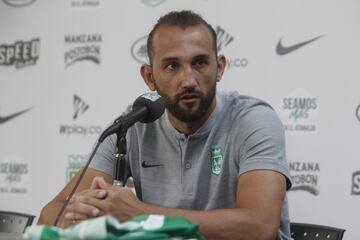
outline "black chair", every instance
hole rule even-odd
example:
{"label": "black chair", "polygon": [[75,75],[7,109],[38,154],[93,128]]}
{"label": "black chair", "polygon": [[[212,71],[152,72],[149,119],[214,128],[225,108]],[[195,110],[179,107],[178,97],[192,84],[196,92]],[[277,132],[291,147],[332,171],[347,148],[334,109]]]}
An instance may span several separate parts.
{"label": "black chair", "polygon": [[294,223],[290,223],[291,235],[291,237],[295,240],[342,240],[345,229],[343,229],[332,227],[321,225],[310,224],[304,223],[298,223],[292,222]]}
{"label": "black chair", "polygon": [[27,214],[22,213],[5,211],[0,211],[0,232],[15,233],[23,233],[27,227],[31,225],[35,216]]}

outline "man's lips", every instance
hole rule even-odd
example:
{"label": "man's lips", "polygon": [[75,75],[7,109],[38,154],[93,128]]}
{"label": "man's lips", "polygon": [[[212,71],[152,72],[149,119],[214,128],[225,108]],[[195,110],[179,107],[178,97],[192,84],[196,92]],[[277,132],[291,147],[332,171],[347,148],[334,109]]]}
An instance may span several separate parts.
{"label": "man's lips", "polygon": [[199,99],[199,96],[195,94],[185,94],[187,95],[183,95],[179,100],[181,100],[179,101],[186,104],[190,104],[193,103]]}

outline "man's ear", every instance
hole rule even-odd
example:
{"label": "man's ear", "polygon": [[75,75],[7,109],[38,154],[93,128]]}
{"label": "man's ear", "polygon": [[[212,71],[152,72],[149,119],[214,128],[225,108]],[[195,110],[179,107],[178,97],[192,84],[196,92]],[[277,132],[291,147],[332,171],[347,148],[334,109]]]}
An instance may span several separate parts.
{"label": "man's ear", "polygon": [[155,91],[156,90],[153,76],[152,75],[152,69],[151,65],[147,64],[143,64],[141,67],[140,72],[143,79],[146,84],[151,91]]}
{"label": "man's ear", "polygon": [[221,55],[218,56],[218,61],[217,66],[218,68],[217,79],[218,83],[221,79],[223,75],[226,65],[226,60],[225,56],[221,54]]}

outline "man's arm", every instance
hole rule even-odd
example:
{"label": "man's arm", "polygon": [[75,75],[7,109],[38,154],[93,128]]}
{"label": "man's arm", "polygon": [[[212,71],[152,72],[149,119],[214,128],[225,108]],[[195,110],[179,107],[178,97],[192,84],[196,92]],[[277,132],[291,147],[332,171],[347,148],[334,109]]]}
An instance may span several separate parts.
{"label": "man's arm", "polygon": [[[80,175],[83,168],[81,168],[71,180],[61,191],[56,197],[44,206],[39,217],[38,224],[46,224],[51,225],[54,223],[55,219],[64,203],[66,199],[74,187]],[[95,170],[91,168],[87,168],[86,172],[77,189],[76,193],[92,188],[91,187],[94,177],[103,177],[107,183],[112,183],[112,177],[100,171]],[[64,218],[65,212],[61,217],[58,225],[62,227],[67,227],[70,223],[67,219]],[[105,197],[103,191],[95,190],[90,193],[95,197],[100,198]]]}
{"label": "man's arm", "polygon": [[146,205],[145,211],[152,213],[156,213],[172,215],[180,215],[199,223],[200,227],[200,232],[208,239],[249,239],[253,240],[258,239],[275,239],[279,226],[281,213],[281,209],[285,194],[286,188],[286,184],[285,177],[279,173],[271,171],[258,170],[245,173],[239,177],[237,192],[237,208],[229,209],[221,209],[209,211],[192,211],[176,209],[175,210],[159,208]]}
{"label": "man's arm", "polygon": [[102,200],[92,198],[90,199],[82,199],[75,204],[71,204],[68,209],[68,220],[76,220],[83,215],[88,215],[94,209],[100,209],[102,213],[112,215],[121,221],[127,221],[130,217],[142,214],[157,214],[178,216],[182,216],[199,223],[201,233],[208,239],[247,239],[251,240],[262,239],[275,239],[279,227],[282,205],[286,190],[286,181],[284,176],[278,172],[267,170],[255,170],[243,174],[239,177],[237,191],[237,207],[230,209],[220,209],[208,211],[203,211],[167,208],[144,203],[137,199],[130,189],[116,187],[109,185],[106,188],[108,193],[106,198]]}

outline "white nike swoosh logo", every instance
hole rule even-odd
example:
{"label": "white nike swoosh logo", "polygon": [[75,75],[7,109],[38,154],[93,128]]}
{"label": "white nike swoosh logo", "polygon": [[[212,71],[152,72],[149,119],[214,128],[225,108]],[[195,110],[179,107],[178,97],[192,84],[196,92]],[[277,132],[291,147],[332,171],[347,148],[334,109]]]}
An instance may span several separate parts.
{"label": "white nike swoosh logo", "polygon": [[294,51],[316,40],[326,35],[322,35],[317,37],[316,37],[306,41],[296,44],[289,46],[283,46],[282,41],[282,39],[280,39],[277,45],[276,49],[276,53],[279,55],[285,55]]}

